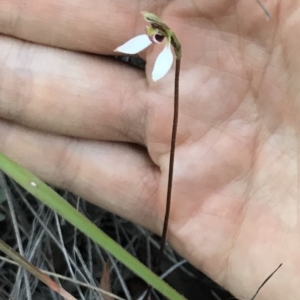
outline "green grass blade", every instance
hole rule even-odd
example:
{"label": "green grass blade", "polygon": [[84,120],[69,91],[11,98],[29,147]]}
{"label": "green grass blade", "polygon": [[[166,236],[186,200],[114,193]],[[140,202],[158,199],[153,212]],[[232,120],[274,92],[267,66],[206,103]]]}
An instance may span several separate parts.
{"label": "green grass blade", "polygon": [[85,234],[104,249],[112,255],[163,295],[172,300],[182,300],[186,299],[174,289],[167,284],[113,240],[108,236],[65,200],[46,184],[31,173],[8,158],[4,155],[0,153],[0,169],[14,180],[30,193],[56,212],[65,219]]}

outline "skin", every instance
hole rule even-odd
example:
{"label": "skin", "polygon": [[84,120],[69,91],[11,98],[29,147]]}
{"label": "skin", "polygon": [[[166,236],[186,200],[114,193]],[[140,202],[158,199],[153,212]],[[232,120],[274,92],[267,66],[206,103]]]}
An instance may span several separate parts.
{"label": "skin", "polygon": [[147,60],[146,73],[115,61],[104,55],[112,55],[115,48],[136,35],[144,33],[146,24],[139,11],[149,11],[155,13],[175,31],[182,45],[183,53],[180,88],[180,110],[176,154],[171,217],[168,238],[173,247],[193,264],[241,299],[249,299],[265,278],[282,262],[282,267],[262,290],[257,299],[300,299],[299,283],[300,277],[299,177],[300,139],[299,83],[300,71],[300,2],[295,0],[264,1],[273,16],[269,22],[255,1],[210,0],[179,1],[130,1],[102,0],[68,1],[40,0],[34,1],[0,0],[0,6],[0,100],[0,150],[49,183],[69,190],[96,204],[148,228],[157,233],[161,232],[164,213],[173,104],[173,90],[174,70],[156,84],[151,81],[151,73],[154,62],[163,44],[149,48],[140,55]]}

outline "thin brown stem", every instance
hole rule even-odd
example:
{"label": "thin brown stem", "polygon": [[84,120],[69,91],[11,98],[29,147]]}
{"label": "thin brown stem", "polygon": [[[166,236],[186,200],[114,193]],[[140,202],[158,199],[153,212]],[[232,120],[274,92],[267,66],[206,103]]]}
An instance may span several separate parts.
{"label": "thin brown stem", "polygon": [[179,106],[179,84],[180,64],[181,60],[177,58],[176,60],[175,73],[174,99],[173,123],[171,138],[170,154],[169,163],[169,170],[167,187],[166,206],[162,235],[159,253],[157,263],[158,267],[160,267],[165,247],[168,227],[170,213],[171,205],[173,178],[174,163],[176,143],[177,129],[178,122]]}
{"label": "thin brown stem", "polygon": [[[154,271],[157,274],[161,266],[162,260],[164,252],[166,241],[169,220],[171,205],[171,201],[173,181],[173,177],[174,163],[176,143],[177,131],[178,120],[179,110],[179,81],[180,67],[181,59],[176,57],[175,75],[174,96],[174,105],[172,129],[171,138],[170,155],[169,162],[169,168],[167,188],[166,205],[162,234],[159,252],[158,255],[156,267]],[[143,300],[148,299],[152,288],[149,286]]]}

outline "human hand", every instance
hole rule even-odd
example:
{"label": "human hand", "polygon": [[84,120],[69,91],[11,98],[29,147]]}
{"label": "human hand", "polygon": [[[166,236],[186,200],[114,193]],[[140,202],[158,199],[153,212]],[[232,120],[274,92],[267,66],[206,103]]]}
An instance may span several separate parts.
{"label": "human hand", "polygon": [[150,11],[156,14],[174,30],[181,41],[183,53],[180,83],[180,109],[171,213],[168,235],[169,242],[188,260],[238,297],[248,299],[267,276],[282,262],[283,266],[261,291],[258,299],[298,299],[299,266],[300,268],[298,209],[299,120],[298,89],[299,67],[298,8],[297,1],[277,2],[268,7],[274,17],[268,22],[255,1],[212,1],[200,0],[192,2],[173,1],[167,4],[148,4],[137,0],[130,3],[89,0],[77,3],[40,0],[34,2],[2,1],[0,16],[0,59],[1,63],[0,102],[0,150],[49,183],[72,191],[96,204],[144,226],[157,233],[161,232],[165,207],[173,102],[174,70],[159,82],[153,83],[150,74],[160,46],[151,47],[141,55],[147,60],[146,74],[105,57],[91,54],[112,55],[115,48],[136,35],[144,33],[145,23],[139,11]]}

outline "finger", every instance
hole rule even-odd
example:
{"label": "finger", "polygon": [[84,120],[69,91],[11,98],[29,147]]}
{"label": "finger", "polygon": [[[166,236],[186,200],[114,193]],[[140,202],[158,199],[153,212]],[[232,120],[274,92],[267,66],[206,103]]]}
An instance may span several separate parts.
{"label": "finger", "polygon": [[137,70],[108,59],[51,48],[20,41],[12,38],[2,37],[0,41],[0,63],[2,67],[0,71],[0,117],[18,122],[30,127],[55,133],[93,139],[124,141],[143,143],[144,137],[144,118],[146,107],[146,101],[143,95],[147,87],[143,71]]}
{"label": "finger", "polygon": [[136,0],[131,0],[130,2],[113,0],[101,0],[72,1],[64,0],[60,1],[50,0],[22,1],[0,0],[0,32],[4,34],[16,37],[33,42],[64,48],[103,54],[112,54],[114,49],[122,42],[134,34],[137,22],[142,19],[139,12],[146,9],[147,5],[146,1]]}
{"label": "finger", "polygon": [[154,231],[158,232],[157,223],[156,202],[159,171],[153,164],[143,149],[119,143],[109,143],[75,139],[32,131],[22,127],[0,120],[0,151],[28,169],[45,181],[56,186],[73,192],[101,207],[144,226]]}

